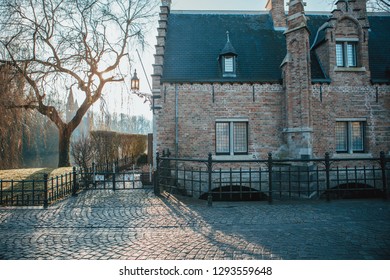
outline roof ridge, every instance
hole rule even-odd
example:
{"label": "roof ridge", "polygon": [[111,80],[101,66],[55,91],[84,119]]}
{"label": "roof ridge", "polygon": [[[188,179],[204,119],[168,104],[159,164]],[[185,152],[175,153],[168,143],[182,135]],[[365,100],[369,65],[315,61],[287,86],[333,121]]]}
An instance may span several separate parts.
{"label": "roof ridge", "polygon": [[236,14],[240,15],[244,14],[253,15],[258,15],[269,14],[269,11],[265,11],[245,10],[171,10],[171,13],[174,14]]}
{"label": "roof ridge", "polygon": [[[170,12],[173,14],[229,14],[236,15],[234,14],[240,15],[244,14],[251,15],[260,15],[269,14],[269,11],[264,10],[171,10]],[[322,15],[331,16],[332,14],[331,12],[327,11],[309,11],[305,11],[306,16],[307,15]],[[367,12],[368,17],[369,16],[390,16],[390,13],[386,12]]]}
{"label": "roof ridge", "polygon": [[390,16],[390,13],[388,12],[367,12],[367,15],[372,17],[373,16]]}

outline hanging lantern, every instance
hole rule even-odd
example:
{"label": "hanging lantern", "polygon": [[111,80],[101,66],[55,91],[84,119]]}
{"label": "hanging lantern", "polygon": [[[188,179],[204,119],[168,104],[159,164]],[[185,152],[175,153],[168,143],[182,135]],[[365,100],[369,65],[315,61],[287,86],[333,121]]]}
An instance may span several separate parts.
{"label": "hanging lantern", "polygon": [[137,76],[136,70],[135,69],[133,76],[131,80],[131,90],[134,91],[139,91],[139,80]]}

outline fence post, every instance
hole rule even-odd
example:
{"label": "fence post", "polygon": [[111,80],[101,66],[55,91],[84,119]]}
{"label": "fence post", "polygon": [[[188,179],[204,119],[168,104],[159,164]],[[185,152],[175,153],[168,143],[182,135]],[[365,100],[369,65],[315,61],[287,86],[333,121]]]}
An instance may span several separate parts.
{"label": "fence post", "polygon": [[77,177],[76,168],[74,165],[72,175],[73,179],[72,186],[72,196],[77,196]]}
{"label": "fence post", "polygon": [[46,172],[43,176],[44,184],[44,197],[43,206],[46,210],[48,207],[48,175]]}
{"label": "fence post", "polygon": [[93,187],[96,188],[96,169],[95,162],[92,162],[92,177],[93,175],[92,179]]}
{"label": "fence post", "polygon": [[383,188],[384,198],[385,199],[387,200],[388,199],[387,192],[387,186],[386,169],[386,158],[385,153],[386,152],[382,151],[380,153],[380,162],[382,173]]}
{"label": "fence post", "polygon": [[113,181],[113,191],[117,190],[116,189],[116,175],[115,171],[116,173],[115,167],[115,163],[113,163],[113,168],[112,172],[113,176],[112,183]]}
{"label": "fence post", "polygon": [[330,164],[330,156],[328,152],[326,152],[325,155],[325,160],[326,178],[326,200],[329,201],[330,201]]}
{"label": "fence post", "polygon": [[156,196],[160,196],[159,176],[160,162],[160,156],[158,151],[156,154],[156,170],[154,176],[154,193]]}
{"label": "fence post", "polygon": [[149,164],[149,182],[152,182],[152,164]]}
{"label": "fence post", "polygon": [[268,201],[271,205],[273,199],[272,198],[272,192],[273,184],[272,173],[273,165],[272,152],[268,153],[268,173],[269,179],[268,177],[269,183],[269,196]]}
{"label": "fence post", "polygon": [[208,167],[208,206],[211,207],[212,205],[212,155],[210,152],[208,155],[207,169]]}

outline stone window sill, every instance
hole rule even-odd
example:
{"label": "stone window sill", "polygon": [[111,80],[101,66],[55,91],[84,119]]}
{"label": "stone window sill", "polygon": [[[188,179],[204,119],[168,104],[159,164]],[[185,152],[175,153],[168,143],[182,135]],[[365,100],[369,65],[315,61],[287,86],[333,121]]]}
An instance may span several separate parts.
{"label": "stone window sill", "polygon": [[226,161],[233,160],[251,160],[256,159],[251,155],[213,155],[213,159],[216,160],[228,160]]}
{"label": "stone window sill", "polygon": [[334,70],[336,72],[366,72],[366,68],[364,67],[335,67]]}
{"label": "stone window sill", "polygon": [[337,159],[369,159],[373,158],[372,154],[370,153],[334,153],[332,157],[332,158]]}

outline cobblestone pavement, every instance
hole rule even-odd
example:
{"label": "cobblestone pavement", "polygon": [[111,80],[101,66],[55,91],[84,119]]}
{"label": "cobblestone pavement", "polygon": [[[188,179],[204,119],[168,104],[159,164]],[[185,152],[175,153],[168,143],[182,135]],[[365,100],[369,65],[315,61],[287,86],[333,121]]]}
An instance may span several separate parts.
{"label": "cobblestone pavement", "polygon": [[340,200],[328,202],[324,201],[303,201],[274,202],[271,206],[266,202],[214,202],[213,207],[207,207],[207,202],[195,199],[168,197],[155,197],[151,189],[117,191],[107,190],[87,191],[51,206],[47,209],[37,208],[0,208],[0,259],[154,259],[195,259],[199,260],[210,259],[300,259],[390,259],[390,202],[379,200]]}

